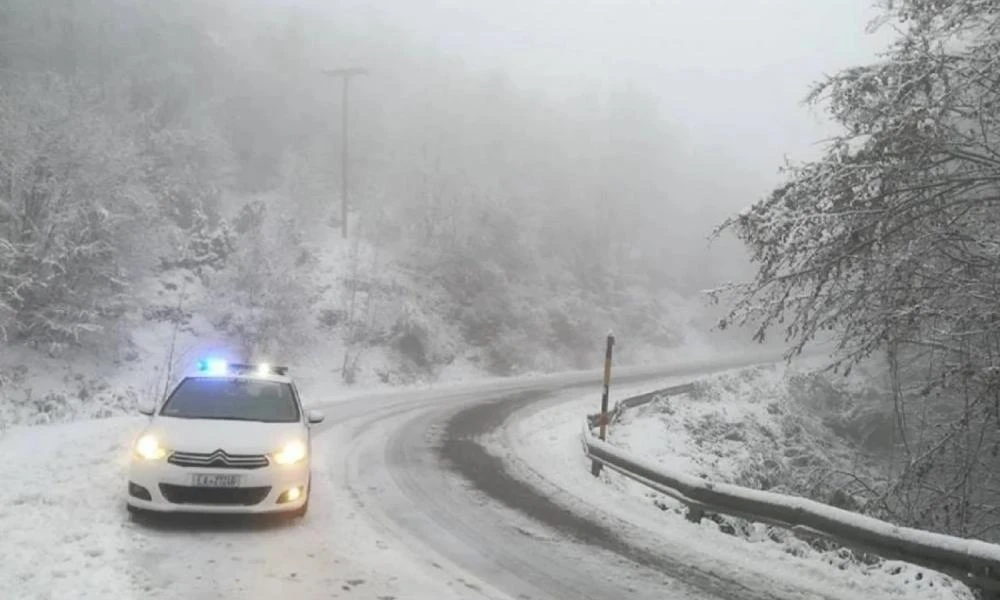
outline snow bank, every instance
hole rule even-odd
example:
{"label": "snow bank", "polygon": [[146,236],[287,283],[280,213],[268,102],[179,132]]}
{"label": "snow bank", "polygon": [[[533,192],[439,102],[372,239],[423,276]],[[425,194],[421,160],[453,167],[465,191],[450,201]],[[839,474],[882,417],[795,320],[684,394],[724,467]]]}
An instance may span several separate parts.
{"label": "snow bank", "polygon": [[135,547],[144,544],[143,538],[128,521],[123,493],[130,443],[146,421],[141,418],[116,418],[75,424],[9,429],[0,439],[0,522],[0,596],[7,598],[81,599],[127,597],[133,590],[130,565]]}

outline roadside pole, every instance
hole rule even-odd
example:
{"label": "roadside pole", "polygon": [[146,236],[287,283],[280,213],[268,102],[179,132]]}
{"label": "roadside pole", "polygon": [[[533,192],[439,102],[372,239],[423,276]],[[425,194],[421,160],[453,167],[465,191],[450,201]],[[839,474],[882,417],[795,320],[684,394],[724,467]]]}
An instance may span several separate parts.
{"label": "roadside pole", "polygon": [[[604,366],[603,387],[599,425],[599,437],[602,441],[606,440],[607,429],[609,418],[608,412],[610,379],[612,356],[615,339],[613,333],[609,331],[606,341],[606,350]],[[596,477],[600,473],[602,465],[596,461],[592,461],[592,475]]]}
{"label": "roadside pole", "polygon": [[349,86],[351,77],[368,74],[367,69],[356,67],[349,68],[327,69],[322,72],[328,76],[342,78],[341,129],[341,223],[342,236],[345,240],[348,236],[349,180],[349,133],[348,129],[349,123]]}

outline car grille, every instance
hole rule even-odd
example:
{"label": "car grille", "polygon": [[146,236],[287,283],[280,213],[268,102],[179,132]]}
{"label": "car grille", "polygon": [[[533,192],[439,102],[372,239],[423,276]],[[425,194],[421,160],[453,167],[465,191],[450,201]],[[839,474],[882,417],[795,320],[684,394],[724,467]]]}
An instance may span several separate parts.
{"label": "car grille", "polygon": [[193,487],[161,483],[159,489],[168,502],[176,504],[229,505],[250,506],[261,503],[271,490],[271,486],[259,487],[227,488]]}
{"label": "car grille", "polygon": [[220,449],[211,453],[173,452],[168,459],[169,463],[184,467],[201,467],[243,469],[255,469],[268,466],[270,460],[264,455],[231,455]]}

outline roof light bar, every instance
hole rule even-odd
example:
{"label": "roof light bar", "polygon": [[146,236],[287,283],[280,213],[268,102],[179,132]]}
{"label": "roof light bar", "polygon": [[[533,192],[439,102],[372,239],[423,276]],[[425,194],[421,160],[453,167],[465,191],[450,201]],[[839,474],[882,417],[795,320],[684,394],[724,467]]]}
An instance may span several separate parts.
{"label": "roof light bar", "polygon": [[268,363],[258,363],[256,364],[246,363],[229,364],[230,371],[234,372],[247,373],[251,372],[260,375],[266,375],[270,374],[282,376],[286,375],[288,371],[288,367],[271,365]]}
{"label": "roof light bar", "polygon": [[244,374],[249,373],[254,373],[258,375],[272,375],[285,376],[288,372],[288,367],[284,366],[275,366],[268,363],[259,363],[255,364],[245,363],[228,363],[225,359],[210,358],[198,361],[197,366],[197,370],[202,373],[209,375]]}

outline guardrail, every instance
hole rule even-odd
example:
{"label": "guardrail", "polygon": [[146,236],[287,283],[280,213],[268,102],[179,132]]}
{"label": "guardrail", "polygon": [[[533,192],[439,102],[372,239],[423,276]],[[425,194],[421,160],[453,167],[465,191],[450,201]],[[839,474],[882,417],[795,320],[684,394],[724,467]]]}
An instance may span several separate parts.
{"label": "guardrail", "polygon": [[[609,413],[609,424],[618,423],[625,410],[653,402],[657,398],[688,393],[694,389],[694,383],[687,383],[666,388],[627,398],[618,402]],[[596,414],[587,416],[590,429],[595,427],[599,424],[600,414]]]}
{"label": "guardrail", "polygon": [[[1000,599],[1000,545],[904,527],[820,503],[809,499],[708,481],[699,477],[669,469],[655,462],[634,456],[594,436],[592,430],[601,415],[590,415],[584,424],[582,442],[584,451],[590,459],[687,505],[689,520],[698,522],[705,512],[719,513],[787,528],[800,537],[829,539],[849,548],[918,565],[947,574],[984,593],[984,597]],[[659,397],[688,393],[693,389],[693,383],[664,389],[619,401],[610,413],[611,422],[617,421],[626,409],[649,403]]]}

